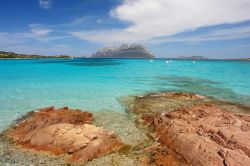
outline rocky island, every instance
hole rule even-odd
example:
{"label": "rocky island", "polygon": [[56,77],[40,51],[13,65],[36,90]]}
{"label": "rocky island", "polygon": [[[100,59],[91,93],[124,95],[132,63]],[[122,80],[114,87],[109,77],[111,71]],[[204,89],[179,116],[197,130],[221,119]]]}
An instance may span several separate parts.
{"label": "rocky island", "polygon": [[35,59],[50,58],[71,58],[70,56],[66,55],[50,56],[36,55],[20,54],[12,52],[0,51],[0,59]]}
{"label": "rocky island", "polygon": [[100,50],[92,55],[92,58],[155,58],[155,56],[145,47],[141,45],[137,44],[123,44],[117,47],[106,47]]}

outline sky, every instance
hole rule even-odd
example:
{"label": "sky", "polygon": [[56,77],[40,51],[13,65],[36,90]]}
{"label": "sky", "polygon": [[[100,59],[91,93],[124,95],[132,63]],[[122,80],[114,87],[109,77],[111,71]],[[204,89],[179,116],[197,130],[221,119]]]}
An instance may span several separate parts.
{"label": "sky", "polygon": [[250,0],[142,0],[1,0],[0,5],[0,50],[21,53],[45,55],[60,55],[83,56],[89,56],[100,48],[108,46],[116,46],[125,43],[130,43],[141,44],[147,47],[152,53],[161,58],[185,56],[203,56],[211,58],[239,58],[250,57]]}

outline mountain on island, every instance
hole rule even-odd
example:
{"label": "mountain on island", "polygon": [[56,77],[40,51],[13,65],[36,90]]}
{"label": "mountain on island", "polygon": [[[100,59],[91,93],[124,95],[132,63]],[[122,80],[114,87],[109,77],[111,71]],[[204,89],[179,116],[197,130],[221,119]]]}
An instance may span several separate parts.
{"label": "mountain on island", "polygon": [[155,56],[145,47],[141,45],[137,44],[123,44],[117,47],[107,47],[103,48],[95,53],[90,57],[94,58],[155,58]]}

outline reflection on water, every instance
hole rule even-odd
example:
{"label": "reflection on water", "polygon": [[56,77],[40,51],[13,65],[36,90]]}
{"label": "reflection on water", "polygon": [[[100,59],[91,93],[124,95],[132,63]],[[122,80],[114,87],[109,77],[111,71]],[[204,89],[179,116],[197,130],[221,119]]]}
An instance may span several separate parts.
{"label": "reflection on water", "polygon": [[77,62],[75,63],[68,63],[69,65],[78,66],[103,66],[118,65],[123,63],[113,62]]}
{"label": "reflection on water", "polygon": [[74,59],[70,60],[66,59],[62,59],[56,60],[58,59],[54,59],[47,61],[42,61],[36,62],[34,63],[47,64],[56,64],[60,63],[69,65],[78,66],[105,66],[116,65],[123,64],[120,62],[115,61],[117,60],[111,59],[91,59],[77,58],[79,59]]}
{"label": "reflection on water", "polygon": [[[162,91],[166,91],[164,87],[168,87],[167,91],[177,91],[185,92],[198,93],[203,95],[212,96],[221,99],[225,100],[234,101],[245,104],[250,105],[250,96],[246,95],[239,94],[235,92],[228,88],[223,87],[223,84],[218,82],[213,81],[206,79],[192,77],[178,76],[167,76],[165,77],[157,77],[158,81],[158,83],[157,84],[153,83],[153,85],[155,85],[159,86],[159,90]],[[169,87],[174,87],[170,90]]]}
{"label": "reflection on water", "polygon": [[38,61],[33,63],[43,64],[47,64],[52,63],[50,64],[64,63],[72,62],[75,60],[61,59],[50,59],[52,60]]}

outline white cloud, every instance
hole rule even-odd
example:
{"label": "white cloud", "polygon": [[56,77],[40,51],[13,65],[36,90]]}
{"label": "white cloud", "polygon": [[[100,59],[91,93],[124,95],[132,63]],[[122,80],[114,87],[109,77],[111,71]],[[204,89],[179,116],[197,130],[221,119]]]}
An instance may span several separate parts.
{"label": "white cloud", "polygon": [[101,19],[97,19],[96,21],[98,24],[102,23],[102,20]]}
{"label": "white cloud", "polygon": [[180,42],[193,42],[208,41],[212,41],[217,40],[215,41],[222,40],[230,40],[246,38],[250,38],[250,26],[241,26],[243,27],[225,28],[209,31],[198,35],[192,34],[194,35],[190,35],[183,37],[164,37],[152,39],[150,42],[153,43]]}
{"label": "white cloud", "polygon": [[52,33],[52,30],[41,26],[42,25],[36,24],[30,24],[31,31],[34,35],[39,36],[45,36],[49,34],[51,31]]}
{"label": "white cloud", "polygon": [[39,6],[44,9],[50,9],[52,4],[52,0],[39,0]]}
{"label": "white cloud", "polygon": [[118,42],[118,43],[127,42],[134,42],[135,40],[135,36],[138,34],[128,33],[123,31],[117,30],[106,30],[108,31],[102,30],[104,31],[99,30],[96,30],[92,31],[85,31],[71,32],[70,34],[83,40],[87,40],[93,42],[105,43],[110,44],[110,43],[114,44]]}
{"label": "white cloud", "polygon": [[28,36],[29,36],[29,37],[42,42],[47,42],[60,39],[67,38],[70,36],[68,35],[63,34],[57,35],[52,33],[54,32],[58,32],[56,33],[60,32],[57,30],[53,30],[53,29],[40,24],[30,24],[29,27],[30,27],[30,31]]}
{"label": "white cloud", "polygon": [[97,16],[82,16],[84,17],[79,17],[72,20],[71,22],[67,24],[63,24],[64,26],[67,25],[65,26],[69,25],[67,26],[73,26],[80,25],[84,23],[92,20],[96,20]]}
{"label": "white cloud", "polygon": [[139,42],[165,36],[170,36],[182,32],[195,30],[196,29],[202,27],[224,24],[231,24],[240,22],[250,20],[250,0],[185,0],[181,1],[175,0],[124,0],[123,4],[122,4],[111,11],[111,16],[123,22],[128,22],[132,24],[124,29],[119,29],[96,31],[84,31],[72,32],[71,34],[84,40],[95,42]]}
{"label": "white cloud", "polygon": [[31,36],[31,34],[29,33],[12,33],[4,32],[0,32],[0,45],[4,46],[8,45],[19,44],[27,41],[27,38],[28,40]]}
{"label": "white cloud", "polygon": [[14,44],[22,44],[33,41],[44,42],[44,43],[52,41],[70,37],[69,35],[56,35],[51,32],[55,32],[51,29],[46,27],[39,24],[30,24],[29,26],[30,30],[25,32],[17,32],[13,33],[7,32],[0,32],[0,45],[5,46],[11,45]]}
{"label": "white cloud", "polygon": [[[5,51],[10,51],[19,53],[34,54],[53,55],[62,54],[63,52],[70,53],[70,51],[72,51],[71,47],[65,45],[53,44],[55,43],[48,44],[43,41],[48,41],[55,40],[51,38],[53,37],[45,37],[39,38],[35,35],[34,34],[29,32],[17,33],[12,33],[0,32],[0,50]],[[31,46],[30,44],[31,40],[33,44]],[[35,39],[35,41],[32,40]],[[39,42],[34,42],[37,41]]]}

